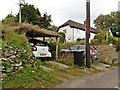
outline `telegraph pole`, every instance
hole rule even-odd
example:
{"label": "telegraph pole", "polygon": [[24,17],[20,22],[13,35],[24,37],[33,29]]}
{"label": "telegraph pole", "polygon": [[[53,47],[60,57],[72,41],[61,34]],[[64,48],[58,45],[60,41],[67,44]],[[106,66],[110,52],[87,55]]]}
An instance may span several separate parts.
{"label": "telegraph pole", "polygon": [[26,4],[25,3],[25,0],[19,0],[19,23],[21,23],[21,9],[22,5]]}
{"label": "telegraph pole", "polygon": [[19,4],[19,23],[21,23],[21,4]]}
{"label": "telegraph pole", "polygon": [[118,12],[120,12],[120,0],[118,3]]}
{"label": "telegraph pole", "polygon": [[86,67],[89,68],[90,66],[90,40],[89,42],[90,34],[90,0],[87,0],[86,3]]}

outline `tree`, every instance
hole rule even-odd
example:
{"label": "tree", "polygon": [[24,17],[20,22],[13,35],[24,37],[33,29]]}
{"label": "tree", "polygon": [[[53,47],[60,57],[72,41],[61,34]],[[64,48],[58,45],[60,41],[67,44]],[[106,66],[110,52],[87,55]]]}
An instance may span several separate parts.
{"label": "tree", "polygon": [[109,15],[101,15],[99,16],[94,20],[95,26],[100,28],[102,30],[107,29],[105,28],[111,27],[113,22],[112,21],[112,17]]}
{"label": "tree", "polygon": [[114,20],[115,18],[114,23],[114,25],[113,23],[114,27],[112,29],[116,31],[120,32],[120,12],[116,12],[115,16]]}
{"label": "tree", "polygon": [[[37,7],[37,10],[34,6],[34,5],[29,4],[28,6],[28,4],[24,4],[21,9],[21,15],[22,17],[21,18],[22,22],[26,22],[34,24],[38,24],[35,22],[39,21],[37,20],[40,19],[41,15]],[[16,17],[17,21],[19,21],[19,12]]]}
{"label": "tree", "polygon": [[65,41],[65,34],[61,32],[58,33],[61,35],[60,40],[61,43],[64,43]]}
{"label": "tree", "polygon": [[[48,30],[57,31],[57,26],[53,25],[51,25],[52,20],[51,19],[51,15],[49,15],[46,13],[42,14],[44,15],[42,16],[38,8],[35,8],[34,5],[28,4],[24,4],[23,6],[22,4],[21,11],[21,18],[22,22],[30,23],[31,24],[40,26],[40,27]],[[13,24],[17,22],[19,22],[19,12],[18,14],[14,16],[15,15],[9,14],[8,14],[6,18],[2,20],[2,23],[9,24],[13,23]]]}
{"label": "tree", "polygon": [[44,12],[43,17],[42,16],[40,20],[39,23],[40,21],[39,25],[41,28],[50,29],[49,27],[51,26],[50,21],[51,23],[51,15],[47,15],[47,13],[45,13]]}
{"label": "tree", "polygon": [[112,30],[120,32],[120,12],[111,12],[110,14],[104,15],[99,15],[94,21],[95,27],[99,28],[101,30],[105,30],[111,28]]}
{"label": "tree", "polygon": [[50,30],[53,31],[57,32],[58,27],[54,25],[51,25]]}
{"label": "tree", "polygon": [[[50,25],[51,27],[50,21],[51,23],[51,15],[49,15],[46,13],[42,14],[44,15],[42,17],[41,14],[38,8],[37,9],[33,6],[35,5],[28,4],[30,5],[26,4],[24,4],[21,9],[21,18],[22,22],[25,22],[30,23],[34,25],[38,25],[42,28],[49,29]],[[19,19],[19,12],[16,16],[16,20],[18,23]]]}

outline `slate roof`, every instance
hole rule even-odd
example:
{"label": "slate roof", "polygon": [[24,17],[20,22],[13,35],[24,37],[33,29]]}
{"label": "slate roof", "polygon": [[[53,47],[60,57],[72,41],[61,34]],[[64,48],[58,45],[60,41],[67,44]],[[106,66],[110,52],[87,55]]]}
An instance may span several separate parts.
{"label": "slate roof", "polygon": [[[58,32],[60,28],[68,25],[73,28],[75,28],[80,29],[85,31],[85,27],[86,28],[84,24],[79,23],[71,20],[69,20],[63,24],[62,25],[58,27]],[[95,33],[97,34],[99,31],[91,27],[90,32]]]}

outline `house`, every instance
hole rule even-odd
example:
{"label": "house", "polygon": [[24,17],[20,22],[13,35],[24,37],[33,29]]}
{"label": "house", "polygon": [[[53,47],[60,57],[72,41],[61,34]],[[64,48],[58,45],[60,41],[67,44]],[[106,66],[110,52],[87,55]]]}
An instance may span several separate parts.
{"label": "house", "polygon": [[[65,41],[68,42],[76,41],[78,39],[85,39],[86,38],[86,34],[85,27],[86,29],[85,25],[71,20],[69,20],[63,24],[62,25],[58,27],[58,32],[63,32],[65,35]],[[90,30],[90,40],[94,38],[94,36],[98,33],[96,29],[92,28]]]}

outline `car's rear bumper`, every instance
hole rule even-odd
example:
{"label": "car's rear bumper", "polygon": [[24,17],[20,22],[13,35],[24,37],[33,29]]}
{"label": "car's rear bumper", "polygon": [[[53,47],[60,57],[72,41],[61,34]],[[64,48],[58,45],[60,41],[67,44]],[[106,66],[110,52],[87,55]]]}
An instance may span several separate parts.
{"label": "car's rear bumper", "polygon": [[97,53],[95,54],[91,54],[92,59],[97,60],[99,59],[99,54]]}
{"label": "car's rear bumper", "polygon": [[44,54],[36,53],[38,52],[33,52],[33,53],[36,59],[37,58],[51,58],[52,56],[50,52]]}

